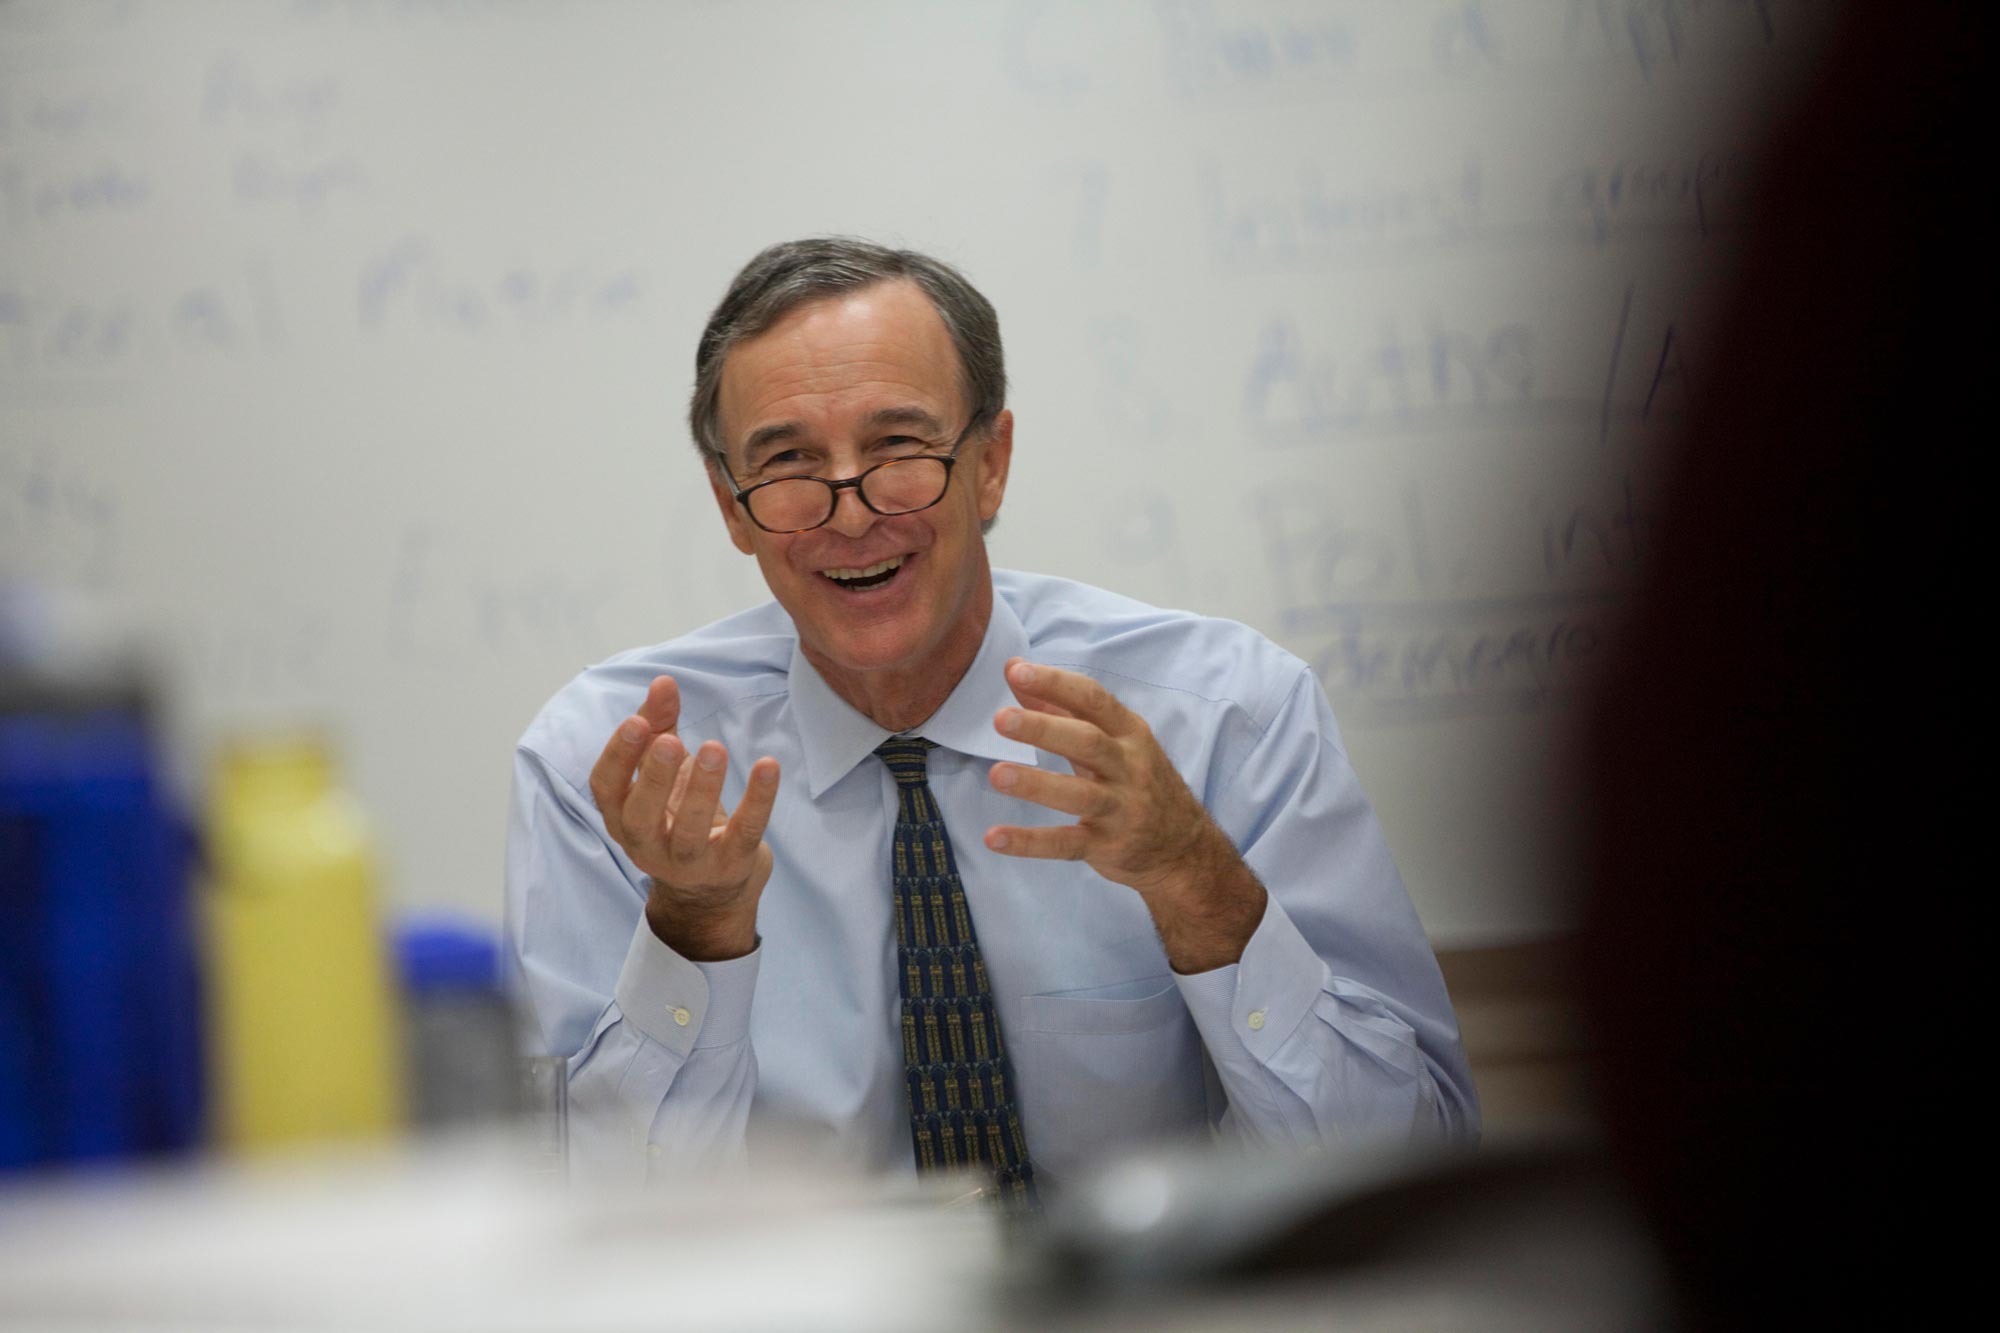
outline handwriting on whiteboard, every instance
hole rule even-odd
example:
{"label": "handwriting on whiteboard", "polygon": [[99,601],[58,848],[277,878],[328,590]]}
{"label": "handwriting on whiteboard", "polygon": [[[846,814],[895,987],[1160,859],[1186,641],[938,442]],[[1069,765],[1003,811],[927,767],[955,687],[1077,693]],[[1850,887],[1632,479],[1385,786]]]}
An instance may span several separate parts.
{"label": "handwriting on whiteboard", "polygon": [[364,260],[356,281],[356,314],[361,330],[371,333],[414,328],[476,334],[492,331],[540,329],[628,316],[644,304],[646,281],[637,267],[611,267],[580,261],[550,265],[525,263],[478,271],[454,263],[426,238],[411,236]]}
{"label": "handwriting on whiteboard", "polygon": [[1615,243],[1701,242],[1737,223],[1744,209],[1743,186],[1751,176],[1733,151],[1617,157],[1553,166],[1542,189],[1519,163],[1497,180],[1481,151],[1469,147],[1453,160],[1434,165],[1408,163],[1389,175],[1310,158],[1288,162],[1278,171],[1210,160],[1202,165],[1196,192],[1212,258],[1222,271],[1249,271],[1352,267],[1392,262],[1421,262],[1441,252],[1480,250],[1496,256],[1605,247]]}
{"label": "handwriting on whiteboard", "polygon": [[1461,424],[1467,419],[1536,405],[1537,346],[1533,331],[1524,323],[1463,324],[1431,312],[1412,322],[1385,315],[1370,338],[1334,354],[1309,343],[1295,321],[1281,316],[1268,320],[1260,334],[1245,380],[1242,403],[1246,423],[1258,435],[1275,442]]}
{"label": "handwriting on whiteboard", "polygon": [[53,383],[95,381],[166,372],[191,360],[235,359],[270,352],[284,344],[283,320],[272,275],[263,264],[252,259],[236,270],[201,280],[170,284],[142,294],[80,294],[37,282],[14,284],[0,276],[0,377]]}
{"label": "handwriting on whiteboard", "polygon": [[584,658],[608,652],[605,617],[614,604],[633,593],[633,577],[627,570],[581,568],[500,570],[470,552],[464,535],[428,519],[407,525],[398,540],[385,604],[384,647],[396,661],[459,663],[470,654],[486,660],[560,648]]}
{"label": "handwriting on whiteboard", "polygon": [[1604,658],[1617,627],[1617,600],[1608,598],[1541,598],[1509,603],[1342,603],[1322,608],[1326,623],[1316,632],[1290,631],[1290,640],[1318,640],[1305,649],[1342,723],[1353,725],[1409,723],[1477,713],[1535,711],[1569,702],[1589,683],[1591,669]]}
{"label": "handwriting on whiteboard", "polygon": [[1376,510],[1340,506],[1307,489],[1274,482],[1252,491],[1250,512],[1263,544],[1269,582],[1280,600],[1275,636],[1314,665],[1343,719],[1392,724],[1479,711],[1539,709],[1571,698],[1614,631],[1618,606],[1649,554],[1652,517],[1627,475],[1613,486],[1562,497],[1539,495],[1523,505],[1486,505],[1491,521],[1475,533],[1432,513],[1424,486],[1406,483],[1397,504]]}
{"label": "handwriting on whiteboard", "polygon": [[0,448],[0,569],[65,586],[105,587],[117,571],[123,506],[113,481],[96,467],[64,455],[50,444],[9,444]]}
{"label": "handwriting on whiteboard", "polygon": [[1520,0],[1405,0],[1395,5],[1328,6],[1297,0],[1253,4],[1243,0],[1157,0],[1154,9],[1169,87],[1184,97],[1203,99],[1394,93],[1425,77],[1464,81],[1500,71],[1523,74],[1557,65],[1603,64],[1648,81],[1662,69],[1697,64],[1719,64],[1777,46],[1782,30],[1814,28],[1820,16],[1793,2],[1805,22],[1780,24],[1777,0]]}

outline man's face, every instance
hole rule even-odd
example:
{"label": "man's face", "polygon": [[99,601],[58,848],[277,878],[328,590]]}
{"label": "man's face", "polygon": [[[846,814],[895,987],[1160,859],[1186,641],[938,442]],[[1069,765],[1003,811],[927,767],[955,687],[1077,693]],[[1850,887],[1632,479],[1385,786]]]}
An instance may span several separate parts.
{"label": "man's face", "polygon": [[[921,512],[885,518],[865,508],[854,489],[843,490],[834,516],[820,528],[793,534],[772,534],[757,526],[719,483],[715,494],[736,547],[756,557],[771,592],[795,621],[804,654],[838,690],[872,674],[961,672],[977,651],[991,608],[990,575],[980,526],[999,512],[1011,453],[1011,414],[1002,412],[987,438],[967,440],[942,500]],[[899,280],[800,308],[729,353],[720,382],[719,418],[730,471],[745,487],[778,475],[850,478],[874,464],[922,450],[945,452],[968,423],[957,356],[943,321],[921,289]],[[851,576],[886,564],[893,570],[858,580]]]}

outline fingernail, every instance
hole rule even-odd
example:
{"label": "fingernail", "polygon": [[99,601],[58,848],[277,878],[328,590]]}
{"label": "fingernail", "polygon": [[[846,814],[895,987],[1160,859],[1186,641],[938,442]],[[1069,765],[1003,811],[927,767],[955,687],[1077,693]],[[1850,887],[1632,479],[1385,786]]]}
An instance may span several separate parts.
{"label": "fingernail", "polygon": [[644,735],[647,729],[644,723],[639,718],[628,719],[620,728],[621,739],[628,744],[636,744]]}
{"label": "fingernail", "polygon": [[995,831],[988,834],[988,846],[995,851],[1004,850],[1008,844],[1008,839],[1006,833]]}
{"label": "fingernail", "polygon": [[698,757],[698,762],[703,769],[712,772],[719,770],[724,766],[725,758],[722,746],[710,743],[703,746]]}
{"label": "fingernail", "polygon": [[1014,669],[1014,677],[1017,683],[1025,685],[1032,684],[1035,678],[1035,671],[1033,667],[1024,661],[1016,665]]}
{"label": "fingernail", "polygon": [[996,766],[992,773],[992,780],[995,786],[1003,790],[1012,788],[1016,784],[1017,778],[1016,771],[1010,767],[1002,766]]}
{"label": "fingernail", "polygon": [[1003,710],[997,722],[998,730],[1005,735],[1012,736],[1019,730],[1021,723],[1021,714],[1016,710]]}

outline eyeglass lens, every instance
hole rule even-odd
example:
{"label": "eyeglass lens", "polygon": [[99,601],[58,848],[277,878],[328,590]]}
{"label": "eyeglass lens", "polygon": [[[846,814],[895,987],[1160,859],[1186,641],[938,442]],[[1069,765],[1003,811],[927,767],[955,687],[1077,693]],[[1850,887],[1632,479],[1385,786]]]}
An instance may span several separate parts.
{"label": "eyeglass lens", "polygon": [[[912,512],[932,505],[942,497],[950,472],[945,460],[936,456],[895,460],[878,465],[862,475],[859,488],[867,504],[879,513],[890,515]],[[832,517],[838,493],[824,478],[789,478],[758,486],[745,494],[753,516],[762,526],[779,531],[796,531],[818,526]]]}

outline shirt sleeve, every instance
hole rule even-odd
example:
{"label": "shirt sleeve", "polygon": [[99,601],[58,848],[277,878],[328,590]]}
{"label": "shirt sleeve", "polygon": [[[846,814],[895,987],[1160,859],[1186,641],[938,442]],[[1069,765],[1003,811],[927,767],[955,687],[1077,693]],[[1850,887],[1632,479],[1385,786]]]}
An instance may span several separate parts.
{"label": "shirt sleeve", "polygon": [[1299,674],[1240,764],[1222,773],[1205,794],[1208,807],[1270,894],[1266,912],[1237,964],[1177,979],[1228,1101],[1220,1125],[1226,1135],[1260,1144],[1327,1146],[1477,1138],[1477,1099],[1441,974],[1372,812],[1343,750],[1331,711],[1316,679],[1301,665]]}
{"label": "shirt sleeve", "polygon": [[647,880],[610,842],[592,802],[525,746],[517,751],[507,837],[506,908],[510,979],[522,1016],[528,1053],[566,1059],[570,1178],[589,1183],[632,1183],[739,1160],[758,1077],[748,1026],[761,952],[721,963],[692,963],[658,940],[643,919]]}

